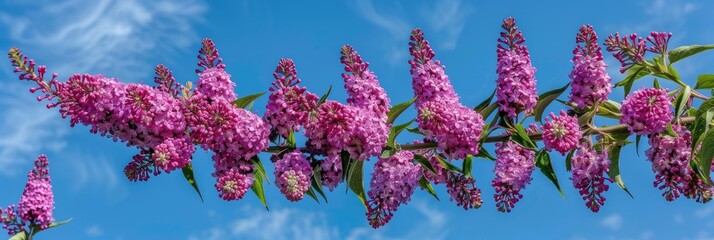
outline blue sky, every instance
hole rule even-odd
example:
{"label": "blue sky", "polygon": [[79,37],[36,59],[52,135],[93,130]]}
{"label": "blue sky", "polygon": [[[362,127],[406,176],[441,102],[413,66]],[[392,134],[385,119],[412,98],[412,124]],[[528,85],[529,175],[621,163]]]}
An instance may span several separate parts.
{"label": "blue sky", "polygon": [[[338,47],[351,43],[369,63],[394,103],[412,98],[407,60],[409,30],[421,26],[434,48],[464,105],[474,106],[487,97],[495,86],[496,44],[502,18],[515,17],[531,53],[540,93],[567,83],[575,36],[579,26],[592,23],[602,40],[612,32],[648,34],[652,30],[674,32],[671,46],[714,43],[710,12],[714,4],[707,1],[549,1],[509,2],[509,6],[455,0],[433,1],[317,1],[313,6],[284,0],[269,4],[259,1],[225,1],[207,2],[191,0],[61,2],[41,1],[22,3],[0,0],[0,49],[18,47],[64,79],[74,72],[103,73],[126,82],[152,82],[152,67],[162,62],[172,69],[179,82],[195,81],[195,56],[203,37],[213,37],[241,96],[268,90],[279,57],[294,58],[305,87],[319,95],[335,84],[331,99],[344,101]],[[643,154],[637,157],[633,146],[628,146],[621,157],[621,172],[635,199],[614,186],[606,193],[607,201],[599,214],[592,214],[584,205],[565,172],[563,158],[553,153],[554,165],[567,199],[562,199],[550,182],[538,172],[511,214],[497,212],[492,197],[493,162],[480,160],[474,162],[475,183],[483,190],[484,207],[466,212],[451,202],[443,188],[437,188],[442,200],[438,201],[418,190],[409,204],[401,207],[387,227],[372,231],[356,196],[344,193],[344,185],[328,195],[329,204],[318,204],[310,199],[290,204],[271,184],[267,193],[271,210],[267,213],[253,194],[240,201],[226,202],[219,198],[212,187],[210,154],[199,150],[193,163],[205,200],[202,204],[180,174],[165,174],[142,183],[128,183],[121,171],[136,150],[89,133],[87,127],[72,127],[54,110],[47,110],[28,93],[31,83],[17,81],[8,62],[0,70],[0,206],[18,202],[27,172],[38,153],[48,154],[56,201],[55,219],[75,218],[71,224],[37,235],[44,239],[486,239],[714,239],[714,205],[704,205],[683,199],[668,204],[652,186],[653,174]],[[692,84],[698,74],[713,71],[714,51],[676,64],[683,78]],[[606,57],[613,80],[621,79],[615,59]],[[623,89],[616,89],[609,98],[621,101]],[[411,109],[397,121],[402,122],[416,114]],[[403,143],[413,139],[406,135],[399,138]],[[255,106],[265,106],[265,96]],[[651,78],[638,83],[651,85]]]}

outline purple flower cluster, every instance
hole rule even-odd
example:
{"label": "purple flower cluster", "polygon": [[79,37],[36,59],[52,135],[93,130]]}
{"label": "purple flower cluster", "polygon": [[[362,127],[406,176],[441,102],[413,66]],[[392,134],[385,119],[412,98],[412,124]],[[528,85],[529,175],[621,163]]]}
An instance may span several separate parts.
{"label": "purple flower cluster", "polygon": [[344,69],[346,73],[342,74],[345,84],[345,88],[348,94],[347,102],[348,104],[373,113],[378,116],[386,119],[390,106],[390,100],[384,90],[380,85],[374,73],[368,69],[369,63],[363,61],[360,55],[356,52],[352,46],[348,45],[344,45],[342,49],[340,61],[345,65]]}
{"label": "purple flower cluster", "polygon": [[646,135],[659,133],[665,130],[667,123],[671,122],[673,118],[673,114],[670,107],[672,98],[667,95],[667,89],[644,88],[633,92],[626,97],[622,103],[621,111],[622,115],[619,123],[626,124],[631,133],[635,133],[639,135]]}
{"label": "purple flower cluster", "polygon": [[531,175],[535,167],[535,162],[534,160],[535,152],[510,141],[501,144],[497,144],[495,168],[495,177],[492,182],[492,186],[494,187],[496,192],[494,196],[496,203],[497,209],[502,212],[510,212],[514,206],[523,196],[520,192],[532,179]]}
{"label": "purple flower cluster", "polygon": [[645,40],[636,34],[632,34],[629,36],[624,36],[620,37],[619,32],[614,35],[609,35],[603,44],[607,47],[606,50],[613,53],[613,55],[621,64],[620,72],[623,73],[636,64],[644,62],[644,55],[647,49]]}
{"label": "purple flower cluster", "polygon": [[217,181],[214,186],[219,193],[219,197],[227,201],[234,200],[238,200],[242,198],[253,183],[253,178],[252,174],[241,174],[238,170],[234,169],[230,169],[222,172],[217,177]]}
{"label": "purple flower cluster", "polygon": [[573,186],[578,189],[580,194],[585,201],[585,205],[593,212],[598,212],[600,208],[604,203],[606,199],[601,195],[610,188],[605,181],[613,182],[607,176],[609,170],[610,162],[608,156],[608,152],[604,150],[599,151],[593,150],[589,143],[582,143],[574,154],[571,160],[572,168],[572,176]]}
{"label": "purple flower cluster", "polygon": [[284,154],[280,159],[275,162],[275,167],[274,174],[276,179],[275,183],[286,198],[291,201],[298,201],[302,199],[310,187],[312,175],[312,169],[309,163],[303,154],[298,149],[292,152]]}
{"label": "purple flower cluster", "polygon": [[475,186],[475,179],[472,177],[468,177],[462,174],[458,173],[451,174],[451,179],[447,183],[447,192],[450,196],[451,201],[455,201],[457,204],[457,206],[463,207],[464,211],[473,208],[480,208],[483,202],[481,195],[481,190]]}
{"label": "purple flower cluster", "polygon": [[671,125],[677,136],[673,136],[663,133],[651,135],[649,139],[649,148],[645,153],[647,157],[652,163],[652,169],[655,174],[655,180],[653,185],[661,190],[664,190],[663,195],[667,201],[672,201],[678,198],[687,187],[692,178],[693,171],[690,165],[691,148],[692,140],[691,134],[683,125]]}
{"label": "purple flower cluster", "polygon": [[271,92],[264,117],[271,125],[282,137],[287,138],[291,131],[295,132],[299,131],[301,126],[307,124],[309,116],[309,112],[315,108],[318,100],[317,96],[306,89],[307,88],[297,86],[301,81],[297,76],[297,72],[293,60],[289,59],[281,59],[273,75],[275,79],[270,90]]}
{"label": "purple flower cluster", "polygon": [[28,174],[28,179],[24,191],[16,208],[14,204],[3,210],[0,207],[0,221],[10,236],[25,230],[25,225],[36,226],[42,229],[46,229],[54,220],[53,216],[54,204],[54,196],[52,191],[51,180],[48,167],[49,163],[45,154],[38,156],[34,163],[34,167]]}
{"label": "purple flower cluster", "polygon": [[379,158],[375,165],[370,182],[370,189],[368,194],[371,199],[368,205],[367,218],[370,224],[373,228],[377,228],[387,223],[401,204],[405,204],[409,201],[421,175],[421,167],[413,163],[414,155],[408,151],[400,151],[393,156],[386,158]]}
{"label": "purple flower cluster", "polygon": [[478,155],[480,138],[484,123],[481,115],[459,103],[459,98],[444,71],[445,67],[437,60],[433,60],[434,53],[420,29],[413,29],[410,39],[410,53],[414,58],[410,60],[412,79],[412,85],[416,98],[416,107],[418,111],[417,121],[420,129],[425,135],[427,139],[437,140],[439,150],[445,153],[447,157],[454,159],[462,159],[469,155]]}
{"label": "purple flower cluster", "polygon": [[183,168],[191,161],[192,155],[195,151],[192,141],[189,137],[185,137],[181,138],[170,138],[166,139],[160,144],[154,147],[154,152],[151,156],[157,167],[159,167],[167,173],[169,173],[173,170]]}
{"label": "purple flower cluster", "polygon": [[550,115],[550,119],[546,117],[546,123],[542,126],[543,132],[542,136],[545,147],[548,151],[556,150],[557,151],[564,155],[567,152],[576,148],[582,136],[577,117],[572,116],[568,116],[564,110],[561,110],[560,115],[558,116],[551,112]]}
{"label": "purple flower cluster", "polygon": [[508,18],[503,21],[502,27],[506,32],[501,32],[501,36],[498,40],[497,53],[497,71],[498,77],[496,81],[497,85],[496,92],[498,107],[501,112],[507,113],[508,117],[515,118],[521,112],[531,113],[537,104],[538,98],[536,88],[535,69],[532,65],[527,47],[522,45],[525,41],[521,31],[516,27],[514,18]]}
{"label": "purple flower cluster", "polygon": [[569,77],[571,78],[571,85],[570,102],[576,104],[578,109],[583,109],[594,106],[601,102],[606,101],[612,87],[611,79],[606,70],[607,66],[603,59],[601,47],[597,43],[598,37],[591,25],[586,25],[581,27],[579,32],[576,37],[577,47],[573,50],[574,56],[572,61],[574,65]]}

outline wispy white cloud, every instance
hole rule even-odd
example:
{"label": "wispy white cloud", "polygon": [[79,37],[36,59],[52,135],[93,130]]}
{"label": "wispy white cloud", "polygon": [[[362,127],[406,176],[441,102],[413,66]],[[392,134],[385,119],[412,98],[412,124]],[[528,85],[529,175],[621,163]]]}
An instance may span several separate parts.
{"label": "wispy white cloud", "polygon": [[396,235],[391,233],[385,228],[375,230],[369,227],[360,227],[347,230],[348,235],[341,235],[339,229],[329,223],[325,215],[319,212],[309,212],[294,208],[272,209],[268,213],[257,208],[244,207],[239,218],[221,226],[214,227],[188,237],[189,240],[205,239],[209,240],[226,239],[268,239],[272,240],[289,239],[310,239],[314,240],[327,239],[367,240],[374,239],[386,240],[391,239],[445,239],[448,233],[447,224],[448,216],[423,202],[416,201],[402,208],[410,208],[421,214],[426,221],[422,221],[406,231],[406,234]]}
{"label": "wispy white cloud", "polygon": [[704,218],[710,216],[714,213],[714,205],[706,205],[706,206],[699,208],[694,212],[694,215],[699,218]]}
{"label": "wispy white cloud", "polygon": [[51,71],[57,71],[63,76],[76,72],[101,72],[122,78],[132,78],[151,75],[151,68],[146,67],[146,59],[165,60],[178,49],[186,48],[189,44],[198,40],[193,27],[194,22],[200,20],[207,7],[203,3],[193,0],[167,1],[113,0],[88,1],[73,0],[58,4],[41,1],[22,3],[5,8],[13,10],[0,12],[0,21],[6,25],[11,39],[28,48],[28,53],[46,60]]}
{"label": "wispy white cloud", "polygon": [[63,138],[69,128],[55,111],[48,111],[43,104],[37,102],[27,89],[21,87],[17,84],[4,84],[0,91],[0,127],[4,130],[0,131],[0,175],[13,176],[26,169],[39,154],[48,151],[58,152],[63,149],[66,144]]}
{"label": "wispy white cloud", "polygon": [[[114,191],[117,186],[119,186],[119,177],[115,168],[111,166],[109,160],[102,156],[84,156],[75,154],[71,154],[65,157],[71,162],[74,177],[72,178],[74,181],[73,185],[76,190],[80,190],[89,187],[96,187],[103,190],[110,191]],[[112,194],[116,196],[116,192]]]}
{"label": "wispy white cloud", "polygon": [[618,230],[622,227],[623,223],[623,219],[621,215],[617,214],[611,214],[603,219],[601,222],[601,226],[614,230]]}
{"label": "wispy white cloud", "polygon": [[242,217],[229,223],[227,226],[221,226],[209,229],[197,235],[189,236],[189,240],[206,239],[210,240],[217,239],[268,239],[272,240],[291,239],[312,239],[316,240],[327,239],[335,239],[340,235],[336,227],[329,226],[326,218],[323,214],[303,211],[289,208],[272,210],[268,212],[263,211],[252,208],[245,208],[243,212]]}
{"label": "wispy white cloud", "polygon": [[[73,0],[59,3],[53,1],[1,2],[0,25],[14,45],[25,48],[25,53],[37,59],[39,63],[46,64],[50,72],[58,72],[62,77],[77,72],[101,72],[112,76],[134,81],[138,78],[151,76],[153,61],[169,60],[172,54],[198,40],[192,24],[200,20],[207,7],[204,3],[192,0],[167,1],[114,0],[86,1]],[[0,93],[0,141],[0,175],[11,176],[18,172],[18,167],[24,163],[29,164],[36,155],[45,151],[60,151],[65,145],[64,136],[69,128],[56,111],[45,109],[43,103],[37,103],[27,89],[34,87],[29,83],[15,80],[4,83]],[[5,69],[10,69],[8,62],[1,72],[3,78],[12,79],[14,75]]]}
{"label": "wispy white cloud", "polygon": [[420,18],[412,19],[401,13],[401,5],[391,6],[390,10],[378,9],[371,0],[355,1],[355,6],[354,11],[367,21],[375,25],[388,33],[389,37],[386,41],[387,46],[385,46],[390,53],[390,62],[397,63],[405,59],[407,54],[406,47],[403,43],[408,37],[412,27],[419,26],[428,27],[430,39],[438,39],[438,46],[446,50],[452,50],[457,47],[459,38],[462,33],[468,17],[473,11],[471,6],[459,0],[441,0],[425,4],[416,11],[420,13]]}
{"label": "wispy white cloud", "polygon": [[93,238],[101,237],[102,236],[104,232],[103,231],[100,227],[96,225],[91,225],[93,226],[88,227],[85,231],[86,236]]}
{"label": "wispy white cloud", "polygon": [[639,2],[641,11],[646,17],[638,18],[639,22],[635,24],[620,25],[615,27],[614,31],[619,31],[626,34],[633,33],[647,34],[651,31],[662,31],[673,32],[677,34],[677,38],[671,40],[676,44],[677,39],[683,39],[687,34],[687,23],[691,14],[699,9],[699,4],[685,0],[664,0],[644,1]]}

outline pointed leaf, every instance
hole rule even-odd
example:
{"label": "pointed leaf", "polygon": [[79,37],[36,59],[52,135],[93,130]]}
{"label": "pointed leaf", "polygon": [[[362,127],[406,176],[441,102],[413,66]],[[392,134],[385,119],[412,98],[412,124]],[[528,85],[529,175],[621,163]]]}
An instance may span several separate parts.
{"label": "pointed leaf", "polygon": [[608,117],[606,118],[620,119],[622,115],[620,110],[621,106],[620,104],[611,100],[608,100],[603,102],[598,105],[598,110],[596,114],[599,116]]}
{"label": "pointed leaf", "polygon": [[319,200],[315,194],[313,188],[309,188],[307,192],[306,190],[306,195],[310,196],[313,199],[318,203],[320,203]]}
{"label": "pointed leaf", "polygon": [[660,89],[661,87],[658,80],[656,78],[654,79],[654,83],[653,85],[655,89]]}
{"label": "pointed leaf", "polygon": [[321,173],[321,169],[320,165],[317,165],[313,167],[313,169],[312,188],[316,190],[318,194],[322,195],[320,196],[325,200],[326,204],[328,201],[322,187]]}
{"label": "pointed leaf", "polygon": [[567,155],[565,160],[566,164],[566,169],[569,173],[571,171],[572,167],[572,157],[575,151],[576,150],[571,150]]}
{"label": "pointed leaf", "polygon": [[256,170],[259,171],[263,178],[266,182],[269,186],[270,185],[270,181],[268,176],[269,176],[265,168],[257,155],[255,155],[250,159],[253,164],[254,165]]}
{"label": "pointed leaf", "polygon": [[677,96],[675,100],[675,117],[680,117],[683,112],[686,108],[687,102],[689,101],[691,94],[691,88],[687,85],[685,85],[681,90]]}
{"label": "pointed leaf", "polygon": [[415,127],[413,128],[408,127],[406,128],[407,130],[408,131],[412,133],[418,134],[423,136],[424,134],[417,128],[419,127]]}
{"label": "pointed leaf", "polygon": [[650,74],[651,72],[649,69],[640,65],[635,65],[626,71],[626,75],[625,79],[615,84],[616,87],[623,86],[625,91],[625,95],[628,95],[634,82],[639,79]]}
{"label": "pointed leaf", "polygon": [[550,103],[556,99],[567,89],[570,84],[569,82],[568,84],[567,84],[561,88],[555,89],[542,94],[539,97],[538,102],[535,108],[535,112],[534,117],[535,115],[535,120],[539,122],[542,120],[542,116],[545,110]]}
{"label": "pointed leaf", "polygon": [[619,158],[622,146],[618,144],[612,147],[609,151],[610,166],[609,171],[609,175],[612,180],[632,198],[634,198],[630,191],[626,187],[624,182],[620,174],[619,165]]}
{"label": "pointed leaf", "polygon": [[389,124],[393,123],[400,114],[406,110],[409,106],[415,102],[416,98],[416,97],[406,102],[401,103],[391,107],[389,112],[388,115],[387,124]]}
{"label": "pointed leaf", "polygon": [[696,159],[698,160],[698,165],[703,178],[702,180],[707,183],[709,182],[710,176],[711,171],[710,171],[712,163],[712,158],[714,158],[714,130],[708,130],[702,138],[702,143],[701,148]]}
{"label": "pointed leaf", "polygon": [[419,184],[421,188],[427,191],[427,192],[438,200],[440,201],[433,187],[429,181],[428,181],[423,175],[419,181]]}
{"label": "pointed leaf", "polygon": [[412,124],[414,120],[412,120],[408,122],[400,125],[392,126],[390,129],[389,136],[388,134],[387,146],[394,147],[394,143],[397,136],[405,129],[410,125]]}
{"label": "pointed leaf", "polygon": [[472,167],[473,156],[469,155],[463,160],[462,165],[462,170],[464,174],[464,176],[469,177],[469,178],[473,176],[471,175]]}
{"label": "pointed leaf", "polygon": [[487,106],[479,112],[479,113],[484,119],[489,117],[497,108],[497,104],[495,103],[493,103]]}
{"label": "pointed leaf", "polygon": [[184,177],[187,181],[194,189],[197,193],[201,201],[203,202],[203,200],[202,195],[195,179],[195,176],[192,168],[192,164],[193,163],[189,162],[182,168],[182,172],[184,176]]}
{"label": "pointed leaf", "polygon": [[565,196],[560,186],[555,172],[552,165],[549,154],[545,149],[541,149],[536,155],[536,165],[540,170],[555,186],[563,198],[565,199]]}
{"label": "pointed leaf", "polygon": [[494,161],[497,159],[489,153],[485,148],[481,147],[478,153],[475,157],[480,158],[481,158],[489,160]]}
{"label": "pointed leaf", "polygon": [[636,147],[636,153],[638,157],[639,155],[639,144],[641,139],[641,135],[638,135],[637,134],[635,143]]}
{"label": "pointed leaf", "polygon": [[536,145],[531,140],[529,136],[523,126],[519,123],[520,124],[516,124],[515,128],[516,130],[516,134],[511,135],[511,139],[523,147],[533,150],[536,150]]}
{"label": "pointed leaf", "polygon": [[457,167],[451,163],[447,161],[442,157],[438,156],[437,158],[442,166],[444,168],[448,170],[448,171],[455,172],[463,173],[462,170]]}
{"label": "pointed leaf", "polygon": [[254,182],[252,186],[251,185],[251,189],[255,194],[267,210],[269,211],[269,208],[266,199],[263,183],[263,177],[261,172],[257,170],[255,171],[254,172]]}
{"label": "pointed leaf", "polygon": [[233,101],[232,104],[234,104],[236,107],[244,109],[258,98],[267,93],[265,92],[261,92],[263,93],[259,93],[246,96]]}
{"label": "pointed leaf", "polygon": [[350,176],[348,182],[349,188],[356,194],[358,198],[366,208],[368,208],[365,192],[363,180],[363,167],[364,161],[359,161],[359,160],[354,163],[354,165],[351,170]]}
{"label": "pointed leaf", "polygon": [[480,112],[486,107],[490,105],[490,103],[495,95],[496,91],[495,89],[490,96],[485,100],[479,104],[475,107],[474,108],[475,111]]}
{"label": "pointed leaf", "polygon": [[419,154],[414,154],[414,160],[425,168],[433,173],[436,173],[436,171],[434,167],[432,165],[427,158]]}
{"label": "pointed leaf", "polygon": [[330,95],[332,87],[332,85],[330,85],[326,93],[322,95],[318,102],[316,106],[316,108],[318,107],[326,101],[328,96]]}
{"label": "pointed leaf", "polygon": [[695,87],[695,89],[714,89],[714,74],[702,74],[697,77],[697,81]]}
{"label": "pointed leaf", "polygon": [[27,233],[24,231],[22,231],[18,233],[9,238],[8,240],[26,240],[27,238]]}
{"label": "pointed leaf", "polygon": [[712,49],[714,49],[714,44],[710,45],[698,45],[682,46],[672,50],[668,52],[670,64],[672,64],[678,61],[693,55]]}

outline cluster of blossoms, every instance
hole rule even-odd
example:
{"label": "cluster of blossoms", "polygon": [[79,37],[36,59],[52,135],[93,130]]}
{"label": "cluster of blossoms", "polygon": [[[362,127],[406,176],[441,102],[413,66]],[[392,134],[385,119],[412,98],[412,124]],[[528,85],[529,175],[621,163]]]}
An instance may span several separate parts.
{"label": "cluster of blossoms", "polygon": [[275,169],[274,173],[276,178],[275,183],[286,198],[291,201],[298,201],[302,199],[310,187],[312,175],[312,169],[309,162],[299,150],[294,150],[293,152],[287,153],[275,162]]}
{"label": "cluster of blossoms", "polygon": [[471,109],[462,105],[450,82],[449,78],[445,73],[445,67],[437,60],[432,60],[435,55],[420,29],[413,29],[410,39],[410,52],[413,57],[409,62],[411,66],[412,85],[416,98],[416,107],[419,113],[416,120],[419,124],[419,128],[426,138],[438,141],[438,149],[452,159],[462,159],[469,155],[476,155],[479,151],[479,143],[484,124],[482,116]]}
{"label": "cluster of blossoms", "polygon": [[653,185],[659,189],[664,191],[662,195],[668,201],[673,201],[678,198],[683,194],[689,198],[694,198],[698,201],[710,201],[712,188],[702,184],[700,180],[695,177],[695,173],[690,163],[692,141],[691,132],[682,125],[672,125],[672,129],[676,136],[665,133],[654,134],[650,136],[649,141],[650,148],[645,152],[647,157],[652,163],[652,169],[655,174],[655,180]]}
{"label": "cluster of blossoms", "polygon": [[[234,91],[235,84],[227,73],[213,42],[209,39],[205,39],[199,55],[201,70],[195,70],[199,74],[196,89],[190,94],[188,88],[181,88],[176,82],[171,72],[163,64],[156,67],[155,87],[133,83],[127,84],[101,75],[75,74],[65,82],[58,82],[54,73],[51,80],[45,82],[46,67],[40,66],[35,69],[35,63],[16,49],[11,49],[9,55],[16,72],[20,73],[20,79],[36,82],[38,87],[31,89],[32,93],[39,90],[44,94],[37,100],[49,100],[48,108],[58,107],[63,118],[69,117],[71,125],[81,124],[90,127],[90,131],[125,143],[129,146],[138,148],[139,152],[125,168],[125,173],[130,181],[148,181],[149,174],[158,175],[162,170],[168,173],[189,164],[195,149],[194,144],[198,144],[203,148],[214,152],[215,177],[219,180],[216,186],[221,196],[234,196],[225,200],[240,199],[242,194],[227,194],[223,191],[233,191],[234,187],[225,187],[226,183],[242,187],[242,193],[252,184],[252,163],[248,160],[268,147],[269,126],[260,118],[251,112],[234,107],[232,103],[236,98]],[[241,181],[248,184],[234,184]]]}
{"label": "cluster of blossoms", "polygon": [[419,154],[426,157],[430,165],[434,171],[426,168],[422,168],[422,176],[428,181],[437,185],[442,184],[446,184],[447,192],[450,196],[450,200],[456,202],[457,206],[463,207],[466,210],[474,208],[478,208],[482,205],[481,190],[476,187],[474,178],[466,176],[463,173],[450,171],[443,167],[439,158],[441,157],[432,150],[415,150],[413,154]]}
{"label": "cluster of blossoms", "polygon": [[[660,55],[664,60],[664,57],[667,53],[667,48],[668,42],[672,35],[671,33],[659,32],[651,32],[650,36],[647,37],[646,40],[634,33],[628,36],[620,36],[618,32],[614,35],[609,35],[604,44],[607,46],[607,51],[612,52],[614,56],[621,64],[620,72],[623,73],[636,64],[646,64],[644,56],[647,51]],[[647,47],[647,41],[649,41],[653,46]]]}
{"label": "cluster of blossoms", "polygon": [[185,101],[185,113],[187,126],[190,131],[191,138],[203,148],[214,152],[213,158],[215,171],[212,175],[217,178],[216,188],[222,198],[226,200],[234,200],[241,199],[253,181],[253,163],[249,160],[268,147],[269,125],[258,116],[244,109],[235,107],[232,102],[237,99],[233,89],[235,85],[231,80],[231,76],[227,73],[213,42],[206,39],[198,57],[201,70],[197,69],[199,76],[196,89]]}
{"label": "cluster of blossoms", "polygon": [[606,70],[607,66],[603,59],[601,47],[597,43],[598,38],[592,26],[586,25],[581,27],[579,32],[576,37],[576,42],[579,45],[573,50],[574,56],[572,60],[574,66],[569,76],[571,80],[571,90],[569,102],[576,104],[577,108],[582,110],[588,107],[592,107],[601,102],[606,101],[612,87],[611,79]]}
{"label": "cluster of blossoms", "polygon": [[367,62],[363,62],[360,56],[351,46],[345,45],[342,49],[341,61],[345,66],[346,73],[342,75],[345,81],[348,97],[348,106],[335,101],[328,100],[318,106],[305,126],[305,135],[309,140],[308,144],[311,149],[327,157],[321,162],[322,174],[322,183],[332,191],[342,179],[342,152],[348,154],[350,159],[356,159],[362,161],[367,160],[372,156],[378,156],[386,144],[390,126],[387,122],[387,112],[390,107],[389,101],[383,88],[381,88],[373,72],[369,71]]}
{"label": "cluster of blossoms", "polygon": [[375,228],[382,226],[390,220],[393,214],[401,204],[405,204],[410,201],[411,196],[421,176],[421,169],[420,165],[415,165],[413,161],[414,157],[413,153],[408,151],[400,151],[389,158],[379,158],[375,165],[370,182],[370,189],[367,193],[371,199],[368,205],[367,217],[370,225]]}
{"label": "cluster of blossoms", "polygon": [[670,107],[672,99],[667,94],[667,89],[644,88],[633,92],[630,95],[626,96],[622,104],[621,110],[622,116],[619,122],[626,125],[630,132],[640,135],[647,135],[659,133],[665,130],[668,123],[672,121],[673,115]]}
{"label": "cluster of blossoms", "polygon": [[[4,209],[0,208],[0,222],[7,231],[10,236],[37,227],[40,229],[46,229],[54,220],[53,216],[54,204],[54,196],[52,191],[51,180],[49,173],[47,156],[41,155],[34,161],[34,167],[28,174],[28,179],[23,193],[17,206],[11,205]],[[26,225],[30,227],[26,230]]]}
{"label": "cluster of blossoms", "polygon": [[511,118],[516,118],[520,112],[531,113],[537,104],[538,98],[536,88],[535,69],[532,65],[529,53],[526,46],[522,45],[525,41],[521,31],[516,27],[514,18],[508,18],[503,21],[502,27],[506,32],[501,32],[497,47],[497,71],[498,77],[496,81],[497,85],[496,94],[498,106],[500,111],[505,113]]}
{"label": "cluster of blossoms", "polygon": [[497,144],[495,168],[495,177],[492,182],[495,192],[494,198],[496,202],[497,209],[502,212],[510,212],[514,205],[524,196],[519,192],[527,186],[532,180],[531,174],[535,168],[535,163],[534,159],[535,153],[533,150],[525,148],[511,141],[504,142],[506,143]]}
{"label": "cluster of blossoms", "polygon": [[546,123],[542,126],[543,132],[542,136],[545,147],[548,151],[555,150],[559,152],[563,155],[567,152],[577,147],[579,140],[583,137],[576,117],[572,116],[568,116],[564,110],[561,110],[559,117],[553,113],[549,114],[551,119],[546,118]]}
{"label": "cluster of blossoms", "polygon": [[601,195],[610,188],[605,181],[613,181],[606,176],[609,171],[610,163],[607,151],[603,150],[597,151],[591,147],[589,142],[582,142],[571,158],[572,170],[572,176],[573,186],[578,189],[580,194],[585,201],[585,205],[594,212],[598,212],[600,208],[604,203],[606,199]]}
{"label": "cluster of blossoms", "polygon": [[317,96],[306,89],[307,88],[297,86],[301,81],[297,76],[297,71],[293,60],[289,59],[281,59],[273,75],[275,79],[270,90],[271,92],[264,117],[270,124],[273,130],[277,132],[281,137],[287,138],[290,132],[295,132],[299,131],[301,127],[307,124],[309,117],[309,112],[315,108],[318,100]]}

